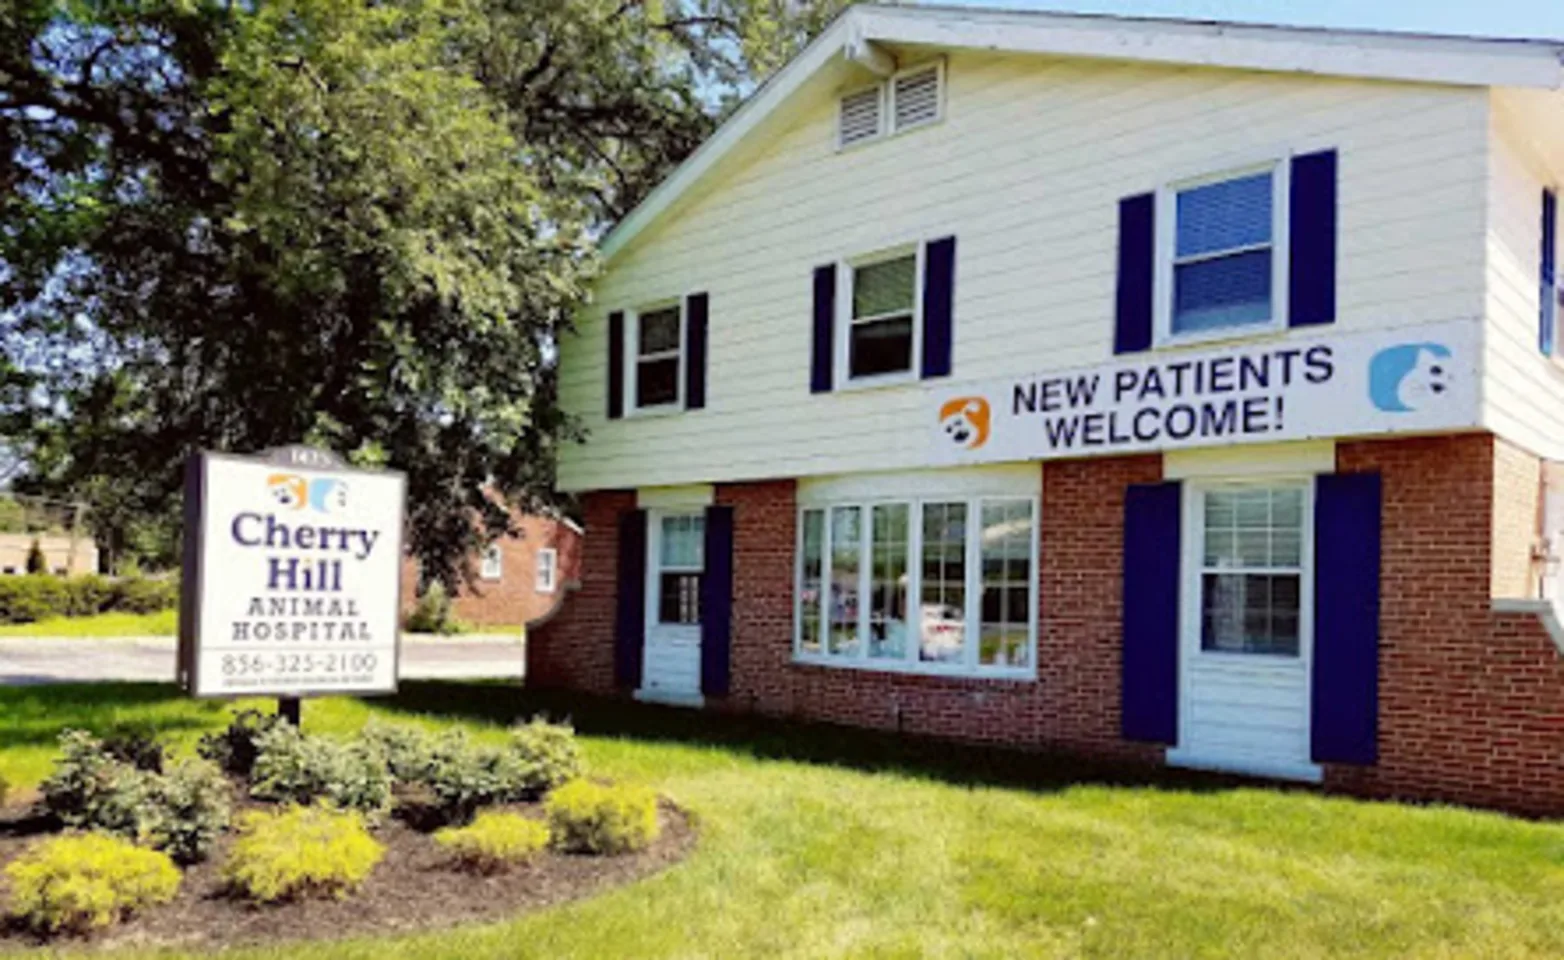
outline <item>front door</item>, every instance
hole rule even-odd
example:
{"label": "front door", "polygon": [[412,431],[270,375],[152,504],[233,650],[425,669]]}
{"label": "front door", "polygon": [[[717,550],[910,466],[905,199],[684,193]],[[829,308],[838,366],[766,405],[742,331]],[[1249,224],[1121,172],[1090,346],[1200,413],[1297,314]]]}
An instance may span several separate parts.
{"label": "front door", "polygon": [[1319,780],[1320,769],[1310,761],[1310,677],[1312,646],[1312,526],[1312,483],[1301,480],[1242,483],[1188,483],[1185,491],[1181,605],[1179,742],[1168,754],[1169,763],[1290,779]]}
{"label": "front door", "polygon": [[683,704],[700,704],[701,587],[704,574],[704,512],[653,511],[649,516],[647,606],[641,699]]}

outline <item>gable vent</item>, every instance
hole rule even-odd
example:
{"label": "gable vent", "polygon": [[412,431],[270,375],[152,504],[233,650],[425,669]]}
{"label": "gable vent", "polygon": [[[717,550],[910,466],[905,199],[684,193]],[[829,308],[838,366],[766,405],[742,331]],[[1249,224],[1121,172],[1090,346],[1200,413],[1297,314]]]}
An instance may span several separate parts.
{"label": "gable vent", "polygon": [[925,69],[907,73],[895,78],[893,89],[894,115],[894,129],[898,131],[933,122],[939,118],[940,96],[940,72],[936,65]]}
{"label": "gable vent", "polygon": [[847,147],[876,138],[881,133],[881,89],[877,86],[844,96],[840,102],[839,133],[839,147]]}

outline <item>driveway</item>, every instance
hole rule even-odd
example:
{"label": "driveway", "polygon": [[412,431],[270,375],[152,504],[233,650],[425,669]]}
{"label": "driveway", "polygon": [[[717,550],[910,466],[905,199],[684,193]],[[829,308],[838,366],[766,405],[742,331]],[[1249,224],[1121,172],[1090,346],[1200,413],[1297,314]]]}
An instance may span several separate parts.
{"label": "driveway", "polygon": [[[135,681],[174,682],[176,667],[176,641],[172,638],[130,637],[109,639],[49,638],[0,638],[0,685],[38,684],[89,681]],[[513,636],[432,637],[406,634],[402,640],[399,676],[404,679],[519,679],[524,674],[523,640]]]}

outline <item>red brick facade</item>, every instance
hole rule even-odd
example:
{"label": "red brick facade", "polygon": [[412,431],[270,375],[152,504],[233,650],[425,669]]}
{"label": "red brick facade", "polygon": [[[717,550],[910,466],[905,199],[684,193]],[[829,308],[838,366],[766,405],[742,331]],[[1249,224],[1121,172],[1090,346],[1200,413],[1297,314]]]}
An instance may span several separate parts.
{"label": "red brick facade", "polygon": [[[1564,814],[1564,660],[1536,613],[1493,613],[1494,590],[1524,588],[1535,529],[1537,461],[1486,434],[1339,444],[1338,471],[1383,474],[1379,764],[1371,768],[1332,766],[1326,770],[1326,787],[1373,795],[1457,801],[1541,814]],[[719,708],[1151,763],[1160,762],[1161,749],[1119,739],[1123,500],[1127,485],[1162,479],[1161,457],[1155,455],[1051,462],[1041,469],[1039,674],[1035,681],[933,677],[792,663],[793,587],[797,513],[792,480],[719,486],[715,501],[735,508],[732,691]],[[589,494],[581,586],[554,621],[531,631],[528,682],[603,692],[611,691],[618,515],[634,506],[633,493]]]}
{"label": "red brick facade", "polygon": [[[568,522],[537,516],[518,517],[519,533],[499,541],[501,552],[501,570],[499,578],[487,579],[480,577],[452,598],[452,613],[458,621],[474,627],[515,627],[543,617],[564,593],[564,585],[576,575],[582,546],[580,533]],[[556,551],[555,592],[547,593],[537,590],[537,555],[544,548]],[[417,563],[410,557],[404,559],[401,577],[404,612],[416,604],[418,580]]]}

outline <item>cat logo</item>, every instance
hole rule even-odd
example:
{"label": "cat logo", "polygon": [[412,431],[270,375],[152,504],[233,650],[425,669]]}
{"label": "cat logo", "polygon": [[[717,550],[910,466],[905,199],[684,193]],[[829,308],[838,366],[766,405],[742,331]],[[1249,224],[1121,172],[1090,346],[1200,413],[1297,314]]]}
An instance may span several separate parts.
{"label": "cat logo", "polygon": [[981,448],[989,440],[991,420],[991,408],[987,400],[981,397],[970,396],[955,398],[942,405],[939,412],[939,419],[943,433],[956,446],[969,451]]}

